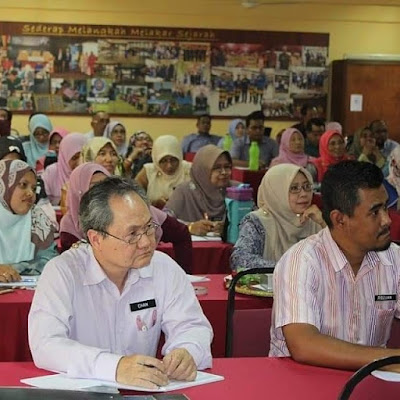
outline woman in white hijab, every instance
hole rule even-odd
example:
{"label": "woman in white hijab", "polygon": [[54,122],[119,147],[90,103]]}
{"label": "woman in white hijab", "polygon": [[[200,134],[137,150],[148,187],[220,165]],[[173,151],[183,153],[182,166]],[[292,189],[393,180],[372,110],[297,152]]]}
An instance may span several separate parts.
{"label": "woman in white hijab", "polygon": [[269,169],[264,176],[259,188],[257,201],[259,209],[248,214],[241,222],[239,237],[234,247],[231,257],[231,268],[235,270],[259,267],[274,267],[276,263],[291,246],[301,240],[317,232],[326,225],[323,220],[321,212],[316,205],[311,205],[312,197],[312,178],[309,172],[302,167],[292,164],[279,164]]}
{"label": "woman in white hijab", "polygon": [[152,155],[153,162],[145,164],[136,177],[136,181],[147,191],[147,196],[152,205],[162,209],[169,198],[175,187],[190,180],[190,175],[191,163],[184,160],[181,147],[176,137],[169,135],[164,135],[157,138],[153,144]]}

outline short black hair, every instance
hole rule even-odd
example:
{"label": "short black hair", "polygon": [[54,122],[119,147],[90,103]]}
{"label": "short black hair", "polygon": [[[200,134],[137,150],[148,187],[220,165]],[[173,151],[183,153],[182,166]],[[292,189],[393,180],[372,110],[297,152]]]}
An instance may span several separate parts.
{"label": "short black hair", "polygon": [[301,108],[300,111],[301,115],[304,116],[306,115],[308,110],[311,109],[315,108],[316,107],[308,103],[304,103]]}
{"label": "short black hair", "polygon": [[332,228],[333,225],[329,214],[334,210],[338,210],[349,217],[353,217],[355,208],[360,204],[359,189],[377,189],[382,185],[384,177],[382,171],[374,164],[367,162],[363,162],[352,160],[346,160],[330,166],[324,176],[321,185],[322,211],[322,216],[328,227]]}
{"label": "short black hair", "polygon": [[264,113],[261,111],[255,111],[246,116],[246,127],[249,127],[250,123],[250,121],[255,120],[263,120],[264,122],[265,118]]}
{"label": "short black hair", "polygon": [[207,114],[202,114],[197,117],[197,122],[199,122],[201,118],[208,118],[211,122],[212,118],[211,115]]}
{"label": "short black hair", "polygon": [[306,130],[307,132],[311,132],[312,130],[312,125],[317,126],[324,126],[324,130],[325,128],[325,120],[322,118],[312,118],[307,122],[306,126]]}

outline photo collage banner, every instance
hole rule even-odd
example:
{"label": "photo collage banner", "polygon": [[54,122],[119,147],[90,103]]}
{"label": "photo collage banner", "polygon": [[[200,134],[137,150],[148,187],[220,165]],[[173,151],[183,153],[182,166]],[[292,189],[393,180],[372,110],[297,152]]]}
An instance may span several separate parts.
{"label": "photo collage banner", "polygon": [[326,108],[328,79],[328,56],[329,34],[309,33],[149,27],[24,23],[0,22],[1,41],[0,46],[0,106],[7,107],[14,111],[28,112],[37,111],[49,113],[82,114],[103,110],[113,114],[147,116],[178,116],[188,117],[207,113],[219,117],[244,116],[253,111],[263,109],[267,118],[280,119],[298,118],[299,108],[306,102],[318,107],[324,116]]}

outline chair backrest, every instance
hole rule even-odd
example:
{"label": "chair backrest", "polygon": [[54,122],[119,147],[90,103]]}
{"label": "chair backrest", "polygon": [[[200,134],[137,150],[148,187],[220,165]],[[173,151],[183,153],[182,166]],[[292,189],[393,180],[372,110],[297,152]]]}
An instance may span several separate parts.
{"label": "chair backrest", "polygon": [[395,364],[400,364],[400,356],[391,356],[379,359],[372,362],[364,366],[357,371],[352,376],[347,382],[343,388],[337,400],[348,400],[354,389],[358,383],[362,381],[365,377],[369,376],[371,372],[381,368],[388,365]]}
{"label": "chair backrest", "polygon": [[239,272],[234,276],[228,290],[227,316],[225,357],[240,356],[264,356],[268,354],[269,350],[271,317],[271,309],[259,309],[235,310],[235,289],[238,282],[243,276],[251,274],[271,274],[275,270],[272,268],[255,268]]}
{"label": "chair backrest", "polygon": [[234,331],[231,357],[263,357],[268,356],[270,345],[270,331],[272,310],[270,307],[266,309],[255,309],[235,310],[233,318],[233,323]]}

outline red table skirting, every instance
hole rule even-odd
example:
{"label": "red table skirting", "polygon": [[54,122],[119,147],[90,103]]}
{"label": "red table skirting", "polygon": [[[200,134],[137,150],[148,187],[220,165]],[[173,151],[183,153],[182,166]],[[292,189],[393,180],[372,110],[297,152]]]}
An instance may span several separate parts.
{"label": "red table skirting", "polygon": [[[344,385],[351,376],[352,372],[303,365],[286,358],[282,359],[262,357],[264,358],[236,358],[214,359],[212,368],[208,372],[224,376],[226,380],[205,385],[179,390],[192,400],[217,399],[237,400],[248,399],[278,399],[287,400],[291,399],[302,400],[336,400]],[[400,396],[400,385],[395,383],[383,381],[370,376],[355,388],[351,400],[381,399],[390,400],[398,400]],[[0,363],[0,386],[26,386],[20,383],[20,379],[37,376],[47,375],[51,372],[38,369],[31,362],[11,363]],[[141,392],[132,392],[124,391],[124,393],[138,394]]]}
{"label": "red table skirting", "polygon": [[[1,318],[0,329],[0,361],[27,361],[32,359],[29,348],[27,330],[27,319],[34,292],[29,290],[17,290],[13,293],[5,294],[0,296],[0,314]],[[212,352],[214,357],[223,357],[225,348],[226,317],[227,297],[227,291],[223,286],[223,278],[224,274],[218,275],[209,275],[211,281],[197,284],[208,288],[208,294],[198,297],[199,301],[206,316],[213,327],[214,333],[214,340],[212,346]],[[260,298],[242,295],[237,295],[237,308],[243,309],[252,308],[267,308],[272,306],[272,298]]]}
{"label": "red table skirting", "polygon": [[[193,263],[192,274],[217,274],[221,273],[230,274],[231,270],[229,266],[229,261],[231,252],[233,245],[228,243],[213,241],[207,241],[203,242],[192,242],[193,252]],[[174,253],[172,243],[160,243],[157,247],[158,250],[163,252],[174,258]]]}

